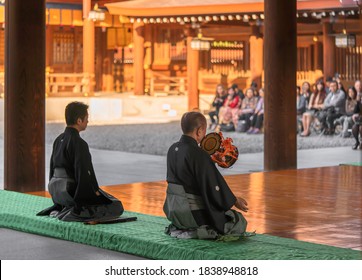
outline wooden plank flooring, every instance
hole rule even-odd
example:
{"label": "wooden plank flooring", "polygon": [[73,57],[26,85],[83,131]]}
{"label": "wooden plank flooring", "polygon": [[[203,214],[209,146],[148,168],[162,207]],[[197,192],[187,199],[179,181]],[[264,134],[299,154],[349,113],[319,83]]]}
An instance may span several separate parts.
{"label": "wooden plank flooring", "polygon": [[[346,248],[351,248],[362,251],[362,167],[352,166],[338,166],[336,167],[329,167],[246,174],[226,176],[226,180],[235,194],[243,197],[248,201],[250,211],[244,215],[248,221],[248,226],[247,230],[300,240]],[[126,210],[153,215],[164,216],[162,209],[166,190],[166,182],[138,183],[101,187],[105,190],[121,200]],[[33,194],[48,196],[45,192],[38,192]]]}

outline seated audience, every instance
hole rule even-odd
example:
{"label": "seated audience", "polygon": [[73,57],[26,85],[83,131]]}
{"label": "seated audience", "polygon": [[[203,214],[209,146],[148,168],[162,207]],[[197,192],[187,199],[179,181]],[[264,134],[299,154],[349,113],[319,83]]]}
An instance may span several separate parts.
{"label": "seated audience", "polygon": [[310,103],[309,102],[310,97],[312,93],[310,83],[305,81],[306,82],[303,82],[301,89],[301,94],[305,97],[306,101],[306,104]]}
{"label": "seated audience", "polygon": [[356,101],[357,93],[354,87],[350,87],[348,90],[348,95],[346,100],[345,109],[345,115],[341,116],[338,121],[338,122],[342,124],[343,128],[342,133],[342,137],[346,138],[350,136],[350,132],[349,134],[348,129],[352,128],[353,123],[352,116],[354,114],[354,110],[357,104],[357,99]]}
{"label": "seated audience", "polygon": [[219,115],[219,111],[221,107],[222,107],[227,96],[227,95],[222,85],[220,84],[219,84],[216,89],[216,94],[214,99],[212,105],[215,109],[214,111],[209,112],[209,116],[211,121],[210,128],[212,130],[214,130],[219,122],[219,118],[218,120]]}
{"label": "seated audience", "polygon": [[264,116],[264,90],[262,87],[259,91],[260,98],[259,99],[256,106],[254,113],[251,118],[251,125],[248,131],[246,132],[249,134],[259,134],[260,132],[260,130],[263,124]]}
{"label": "seated audience", "polygon": [[345,97],[347,97],[345,88],[344,88],[343,84],[340,79],[337,80],[338,88],[338,89],[344,93],[345,95]]}
{"label": "seated audience", "polygon": [[326,94],[328,95],[330,92],[330,84],[333,80],[333,78],[329,76],[326,78],[325,90],[326,88]]}
{"label": "seated audience", "polygon": [[303,93],[302,95],[301,89],[298,85],[296,88],[297,97],[296,95],[297,109],[297,115],[301,115],[300,116],[306,111],[307,104],[308,104],[306,96]]}
{"label": "seated audience", "polygon": [[360,100],[356,105],[354,112],[354,114],[352,117],[354,124],[352,128],[352,134],[356,141],[357,142],[353,145],[352,149],[356,150],[359,147],[362,151],[362,146],[360,142],[360,139],[362,139],[362,100]]}
{"label": "seated audience", "polygon": [[334,135],[334,120],[342,116],[345,112],[345,96],[344,92],[340,91],[336,81],[332,81],[330,84],[330,92],[327,96],[324,102],[323,110],[318,114],[318,118],[322,124],[325,129],[325,134],[330,135]]}
{"label": "seated audience", "polygon": [[354,86],[355,89],[357,93],[357,101],[361,101],[362,99],[362,89],[361,82],[360,80],[356,80]]}
{"label": "seated audience", "polygon": [[318,81],[316,87],[316,91],[311,95],[310,99],[306,112],[303,113],[302,118],[302,123],[303,131],[301,134],[302,137],[309,136],[310,134],[310,126],[317,112],[323,108],[323,104],[326,96],[326,93],[323,81]]}
{"label": "seated audience", "polygon": [[219,125],[216,130],[229,131],[234,131],[235,127],[232,121],[233,116],[236,114],[239,108],[240,104],[240,98],[238,94],[236,93],[232,87],[231,86],[228,90],[228,94],[225,100],[223,105],[220,109],[219,114]]}
{"label": "seated audience", "polygon": [[239,95],[240,100],[243,100],[245,97],[244,93],[243,93],[242,89],[239,89],[237,84],[233,83],[231,87],[234,89],[235,93]]}
{"label": "seated audience", "polygon": [[250,87],[253,91],[253,95],[256,96],[258,95],[258,86],[256,82],[254,81],[253,81],[250,86]]}
{"label": "seated audience", "polygon": [[253,114],[255,109],[258,98],[257,98],[253,95],[253,91],[250,87],[246,92],[246,96],[243,100],[240,108],[237,113],[233,116],[233,120],[235,127],[238,132],[246,132],[250,126],[250,118]]}

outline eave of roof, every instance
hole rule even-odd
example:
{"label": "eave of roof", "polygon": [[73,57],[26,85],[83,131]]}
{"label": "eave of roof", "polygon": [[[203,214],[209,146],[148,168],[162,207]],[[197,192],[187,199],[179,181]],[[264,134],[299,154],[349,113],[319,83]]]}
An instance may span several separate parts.
{"label": "eave of roof", "polygon": [[[133,1],[105,4],[111,14],[127,16],[149,17],[158,16],[198,15],[205,15],[229,13],[243,13],[264,12],[264,0],[192,0],[135,0]],[[345,8],[347,7],[338,0],[297,0],[297,10],[326,10]],[[350,7],[356,7],[356,5],[351,4]]]}

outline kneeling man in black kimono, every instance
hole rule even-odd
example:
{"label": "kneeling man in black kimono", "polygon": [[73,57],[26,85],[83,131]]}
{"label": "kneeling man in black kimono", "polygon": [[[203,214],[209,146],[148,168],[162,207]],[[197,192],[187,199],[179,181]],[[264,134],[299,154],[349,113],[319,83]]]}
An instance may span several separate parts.
{"label": "kneeling man in black kimono", "polygon": [[172,224],[166,228],[166,233],[178,238],[221,239],[229,237],[236,239],[245,233],[247,222],[241,213],[231,209],[234,206],[244,212],[248,210],[247,203],[244,199],[235,197],[223,177],[220,173],[209,155],[203,150],[198,145],[206,134],[207,123],[205,118],[200,112],[189,112],[184,114],[181,120],[181,126],[183,133],[179,142],[173,144],[169,149],[167,156],[167,181],[168,183],[166,200],[164,204],[164,211],[168,219]]}
{"label": "kneeling man in black kimono", "polygon": [[84,131],[88,123],[88,105],[78,102],[72,102],[66,106],[65,113],[67,126],[64,132],[58,136],[54,142],[50,163],[50,172],[48,188],[54,202],[53,206],[42,211],[36,215],[49,215],[64,221],[101,222],[118,218],[124,211],[121,202],[109,194],[99,188],[93,167],[88,144],[80,137],[79,132]]}

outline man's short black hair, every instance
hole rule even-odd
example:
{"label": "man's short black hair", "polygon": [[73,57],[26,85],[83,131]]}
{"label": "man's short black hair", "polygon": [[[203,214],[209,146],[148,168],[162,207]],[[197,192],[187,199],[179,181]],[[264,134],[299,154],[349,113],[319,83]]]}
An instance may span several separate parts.
{"label": "man's short black hair", "polygon": [[68,126],[71,125],[75,125],[77,122],[78,118],[81,118],[83,121],[88,112],[88,110],[87,112],[89,106],[81,102],[72,102],[68,104],[65,109],[65,115],[66,123]]}
{"label": "man's short black hair", "polygon": [[335,83],[338,87],[338,82],[335,80],[330,81],[330,85],[331,84]]}
{"label": "man's short black hair", "polygon": [[184,134],[188,134],[193,132],[196,129],[203,126],[204,125],[206,126],[207,124],[205,116],[199,112],[193,112],[187,112],[182,116],[181,121],[181,127]]}

